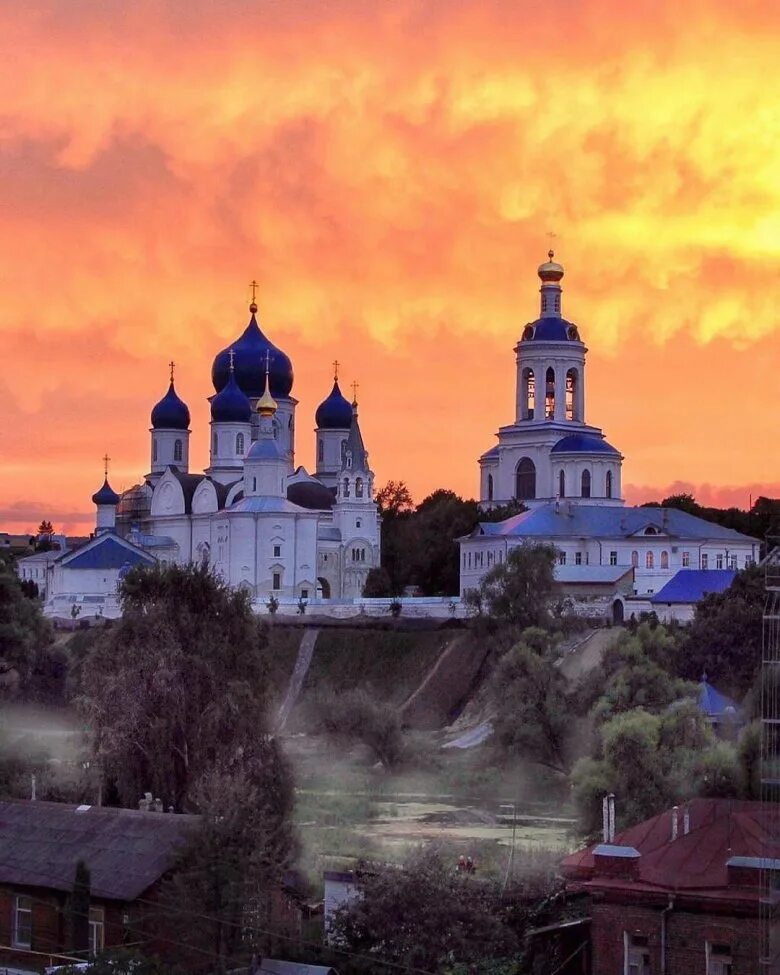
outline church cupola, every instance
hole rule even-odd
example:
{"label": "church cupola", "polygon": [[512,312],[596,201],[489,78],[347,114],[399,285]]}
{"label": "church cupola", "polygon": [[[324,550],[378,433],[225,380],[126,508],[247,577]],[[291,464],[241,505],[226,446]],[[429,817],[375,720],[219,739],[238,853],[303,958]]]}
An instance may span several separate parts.
{"label": "church cupola", "polygon": [[264,390],[256,405],[256,411],[259,417],[258,434],[246,457],[244,465],[244,497],[286,497],[286,481],[288,473],[288,463],[285,451],[279,446],[277,429],[274,424],[277,404],[270,391],[269,362],[270,356],[266,355],[266,376]]}
{"label": "church cupola", "polygon": [[[337,500],[342,503],[346,501],[369,502],[373,501],[373,474],[369,468],[368,457],[360,429],[358,417],[358,405],[355,397],[352,404],[352,415],[349,432],[343,448],[342,462],[337,485]],[[354,384],[355,392],[358,384]]]}
{"label": "church cupola", "polygon": [[232,348],[229,352],[229,378],[227,384],[211,400],[211,416],[210,465],[206,473],[221,483],[232,483],[240,478],[245,456],[251,445],[251,429],[252,410],[250,402],[236,382],[234,368],[234,353]]}
{"label": "church cupola", "polygon": [[188,462],[190,413],[187,406],[176,393],[174,382],[175,362],[169,362],[170,380],[168,392],[155,406],[151,413],[151,468],[150,479],[155,483],[169,465],[184,473],[188,473]]}
{"label": "church cupola", "polygon": [[335,487],[342,460],[343,450],[347,440],[352,421],[353,409],[351,404],[343,395],[339,387],[338,376],[339,364],[337,360],[334,364],[334,380],[331,392],[318,408],[315,415],[316,425],[315,435],[316,439],[316,476],[330,487]]}
{"label": "church cupola", "polygon": [[108,473],[108,463],[110,459],[106,454],[104,458],[104,482],[100,489],[92,495],[92,501],[96,506],[96,534],[115,530],[116,520],[116,508],[122,498],[110,487],[107,477]]}
{"label": "church cupola", "polygon": [[562,265],[554,261],[554,252],[551,248],[548,253],[548,261],[540,265],[538,269],[538,274],[542,284],[540,289],[541,297],[541,304],[540,317],[561,317],[561,290],[560,282],[565,273]]}

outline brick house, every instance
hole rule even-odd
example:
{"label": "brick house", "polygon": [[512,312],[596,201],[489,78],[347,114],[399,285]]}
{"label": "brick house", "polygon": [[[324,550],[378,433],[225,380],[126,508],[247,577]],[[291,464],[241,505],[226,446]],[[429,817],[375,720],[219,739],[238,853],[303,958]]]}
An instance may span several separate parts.
{"label": "brick house", "polygon": [[[760,889],[766,870],[780,870],[775,848],[778,813],[755,802],[720,799],[693,799],[687,806],[670,810],[614,835],[614,813],[605,817],[605,842],[581,850],[564,859],[562,866],[569,893],[588,893],[590,903],[592,975],[771,975],[780,972],[777,959],[761,964]],[[776,944],[774,919],[771,940]]]}
{"label": "brick house", "polygon": [[77,860],[84,860],[90,871],[89,945],[91,952],[123,945],[155,945],[155,937],[158,933],[146,901],[153,901],[163,878],[170,870],[178,849],[198,821],[198,817],[123,809],[33,801],[0,800],[0,965],[36,970],[74,956],[69,941],[67,899],[73,888]]}

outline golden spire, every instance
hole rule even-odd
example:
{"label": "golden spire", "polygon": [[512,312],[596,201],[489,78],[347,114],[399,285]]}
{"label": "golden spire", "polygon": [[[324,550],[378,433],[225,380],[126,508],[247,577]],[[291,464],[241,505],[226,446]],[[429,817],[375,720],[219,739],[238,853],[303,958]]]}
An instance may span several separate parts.
{"label": "golden spire", "polygon": [[278,405],[270,393],[269,379],[270,363],[270,351],[266,350],[265,377],[265,388],[262,396],[258,401],[256,407],[257,412],[262,416],[272,417],[276,412]]}
{"label": "golden spire", "polygon": [[359,388],[357,381],[353,381],[352,386],[353,397],[353,401],[352,405],[357,407],[357,392]]}
{"label": "golden spire", "polygon": [[229,350],[229,370],[232,375],[234,372],[234,365],[235,353],[232,347]]}
{"label": "golden spire", "polygon": [[338,373],[340,365],[339,360],[334,360],[333,364],[334,370],[334,382],[338,382]]}

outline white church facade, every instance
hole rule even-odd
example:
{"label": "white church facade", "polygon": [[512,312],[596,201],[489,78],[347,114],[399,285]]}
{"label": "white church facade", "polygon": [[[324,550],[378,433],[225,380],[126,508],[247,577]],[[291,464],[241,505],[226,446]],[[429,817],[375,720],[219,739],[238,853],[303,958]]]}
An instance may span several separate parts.
{"label": "white church facade", "polygon": [[109,486],[108,475],[92,499],[97,509],[95,537],[81,549],[63,553],[50,564],[45,610],[53,615],[67,615],[67,608],[76,600],[82,605],[114,596],[122,574],[137,562],[207,563],[230,585],[247,589],[253,601],[339,599],[360,597],[370,568],[380,565],[380,524],[374,496],[374,477],[359,425],[357,404],[343,397],[336,374],[331,392],[316,410],[315,449],[316,469],[313,475],[294,463],[297,400],[292,396],[293,370],[289,357],[269,341],[257,323],[255,302],[250,305],[250,321],[239,338],[215,356],[211,377],[216,392],[210,399],[209,464],[204,472],[190,472],[190,411],[175,389],[172,365],[168,391],[151,411],[150,469],[141,482],[120,496]]}
{"label": "white church facade", "polygon": [[492,566],[503,563],[512,548],[525,543],[550,543],[557,549],[558,577],[586,581],[614,574],[616,580],[628,570],[633,570],[633,593],[646,598],[658,592],[679,570],[741,569],[759,559],[759,541],[676,509],[626,506],[622,496],[622,453],[607,441],[602,430],[586,421],[585,371],[587,351],[578,326],[562,317],[561,306],[563,269],[552,252],[539,268],[541,301],[540,316],[525,326],[515,347],[516,389],[514,421],[498,430],[498,443],[480,457],[480,504],[483,510],[517,501],[527,509],[503,522],[482,522],[460,542],[460,593],[476,588]]}

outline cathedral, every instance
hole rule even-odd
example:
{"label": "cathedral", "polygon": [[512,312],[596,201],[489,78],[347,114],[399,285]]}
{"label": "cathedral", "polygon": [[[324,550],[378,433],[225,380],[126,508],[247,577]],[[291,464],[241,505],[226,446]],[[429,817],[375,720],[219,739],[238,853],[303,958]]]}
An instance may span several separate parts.
{"label": "cathedral", "polygon": [[564,269],[551,252],[538,269],[541,299],[539,317],[525,325],[515,346],[515,415],[512,423],[498,428],[497,443],[480,457],[480,505],[483,510],[520,501],[525,510],[502,522],[483,522],[460,542],[461,594],[477,587],[490,568],[505,561],[510,549],[525,542],[548,543],[557,549],[556,577],[572,587],[615,586],[629,580],[631,596],[653,598],[680,570],[714,570],[733,572],[757,560],[759,541],[674,508],[627,507],[622,496],[622,453],[606,439],[602,429],[586,421],[585,371],[587,350],[579,327],[562,315],[562,284]]}
{"label": "cathedral", "polygon": [[257,307],[253,300],[244,333],[215,356],[210,374],[215,392],[210,398],[209,465],[203,473],[190,471],[190,410],[175,388],[172,363],[168,390],[151,411],[150,468],[143,480],[121,496],[111,488],[107,477],[92,499],[96,507],[96,532],[87,544],[54,560],[47,586],[50,613],[78,597],[80,603],[115,593],[121,574],[139,562],[192,562],[210,565],[229,585],[245,588],[255,600],[303,600],[360,597],[370,568],[380,565],[380,534],[373,475],[359,425],[357,401],[344,398],[335,374],[332,390],[315,412],[315,474],[295,464],[296,400],[293,395],[293,368],[289,357],[268,339],[257,323]]}

